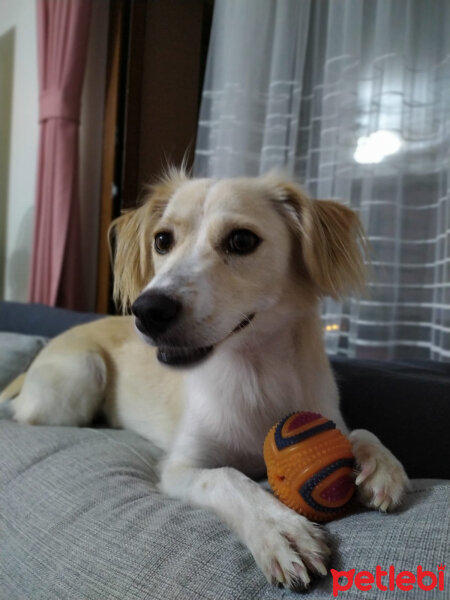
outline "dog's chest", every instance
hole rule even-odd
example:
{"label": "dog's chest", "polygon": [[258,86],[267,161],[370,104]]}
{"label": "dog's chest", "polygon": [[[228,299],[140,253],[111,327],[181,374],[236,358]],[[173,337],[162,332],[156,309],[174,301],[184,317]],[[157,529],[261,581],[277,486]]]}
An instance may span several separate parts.
{"label": "dog's chest", "polygon": [[252,462],[260,463],[262,459],[262,450],[264,439],[271,426],[286,414],[301,407],[302,401],[301,383],[291,361],[272,356],[257,360],[244,357],[235,357],[227,362],[217,361],[190,378],[188,388],[188,407],[195,415],[195,420],[202,434],[221,446],[227,454],[229,463]]}

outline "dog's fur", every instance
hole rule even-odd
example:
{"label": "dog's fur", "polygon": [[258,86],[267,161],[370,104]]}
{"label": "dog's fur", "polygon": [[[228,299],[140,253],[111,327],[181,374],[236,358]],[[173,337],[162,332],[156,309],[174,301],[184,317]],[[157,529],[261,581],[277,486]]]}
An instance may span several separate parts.
{"label": "dog's fur", "polygon": [[[115,297],[127,311],[137,296],[157,290],[180,301],[183,309],[175,324],[157,338],[136,331],[132,317],[112,317],[77,327],[51,341],[32,364],[27,374],[11,384],[2,397],[17,395],[13,402],[14,417],[23,424],[87,425],[100,410],[113,426],[127,427],[158,444],[167,454],[162,467],[161,491],[214,511],[241,537],[269,581],[291,587],[308,586],[311,574],[325,575],[328,547],[321,529],[285,506],[251,479],[265,473],[261,447],[267,430],[289,411],[312,410],[328,416],[344,432],[349,433],[340,413],[337,390],[324,349],[318,307],[321,295],[339,296],[363,286],[364,272],[362,252],[363,236],[357,215],[337,202],[311,200],[299,188],[275,175],[229,180],[190,179],[182,172],[172,172],[149,190],[141,207],[120,217],[115,223]],[[360,471],[356,480],[363,502],[384,512],[400,502],[408,481],[402,466],[374,435],[361,429],[349,434]],[[215,347],[202,363],[184,370],[160,366],[154,345],[176,348]],[[231,231],[244,228],[256,233],[262,241],[254,251],[243,256],[227,251],[223,243]],[[172,231],[176,242],[167,254],[159,255],[152,246],[156,232]]]}

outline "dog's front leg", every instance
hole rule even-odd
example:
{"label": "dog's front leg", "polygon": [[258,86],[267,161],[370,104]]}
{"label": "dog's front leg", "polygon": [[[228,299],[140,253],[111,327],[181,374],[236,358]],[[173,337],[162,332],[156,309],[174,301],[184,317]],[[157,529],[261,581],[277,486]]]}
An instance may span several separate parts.
{"label": "dog's front leg", "polygon": [[170,456],[162,469],[161,490],[171,496],[180,498],[194,505],[212,510],[235,532],[251,551],[255,560],[270,583],[280,583],[292,589],[307,587],[310,582],[309,572],[323,576],[327,573],[325,564],[330,553],[324,538],[324,533],[319,527],[280,503],[275,497],[235,468],[227,467],[206,468],[179,456]]}
{"label": "dog's front leg", "polygon": [[382,443],[375,435],[366,430],[359,429],[352,431],[349,437],[352,444],[352,449],[360,471],[356,479],[360,499],[367,507],[378,509],[384,512],[399,505],[409,485],[409,480],[402,465],[398,460]]}

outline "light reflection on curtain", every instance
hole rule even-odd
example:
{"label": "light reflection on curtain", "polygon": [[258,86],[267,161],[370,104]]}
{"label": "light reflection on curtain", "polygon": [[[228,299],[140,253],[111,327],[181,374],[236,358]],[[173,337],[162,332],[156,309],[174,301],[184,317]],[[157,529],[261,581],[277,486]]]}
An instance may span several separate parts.
{"label": "light reflection on curtain", "polygon": [[[338,303],[328,300],[324,304],[324,323],[340,325],[326,334],[327,350],[354,356],[377,358],[401,357],[450,360],[450,211],[449,188],[450,154],[450,3],[446,0],[373,0],[364,3],[359,0],[216,0],[196,148],[195,174],[214,176],[256,175],[274,167],[282,167],[317,198],[336,198],[358,210],[371,243],[373,260],[367,297]],[[387,140],[364,139],[381,130],[396,135],[402,144],[399,151],[383,156],[389,150]],[[364,159],[381,162],[358,163],[354,156],[358,143],[366,142]]]}

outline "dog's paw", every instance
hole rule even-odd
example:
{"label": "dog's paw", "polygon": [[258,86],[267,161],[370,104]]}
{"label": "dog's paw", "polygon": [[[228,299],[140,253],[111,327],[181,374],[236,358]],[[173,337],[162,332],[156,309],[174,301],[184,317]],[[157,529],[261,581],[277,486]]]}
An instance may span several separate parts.
{"label": "dog's paw", "polygon": [[256,562],[271,584],[280,584],[293,590],[306,589],[309,585],[313,575],[325,576],[327,572],[327,564],[330,552],[325,537],[325,533],[320,527],[281,504],[254,524],[254,529],[250,535],[249,545]]}
{"label": "dog's paw", "polygon": [[395,457],[380,441],[375,435],[365,430],[354,430],[349,436],[352,444],[352,448],[359,470],[355,483],[358,488],[358,494],[361,501],[365,506],[385,512],[394,508],[400,504],[410,483],[402,464]]}

